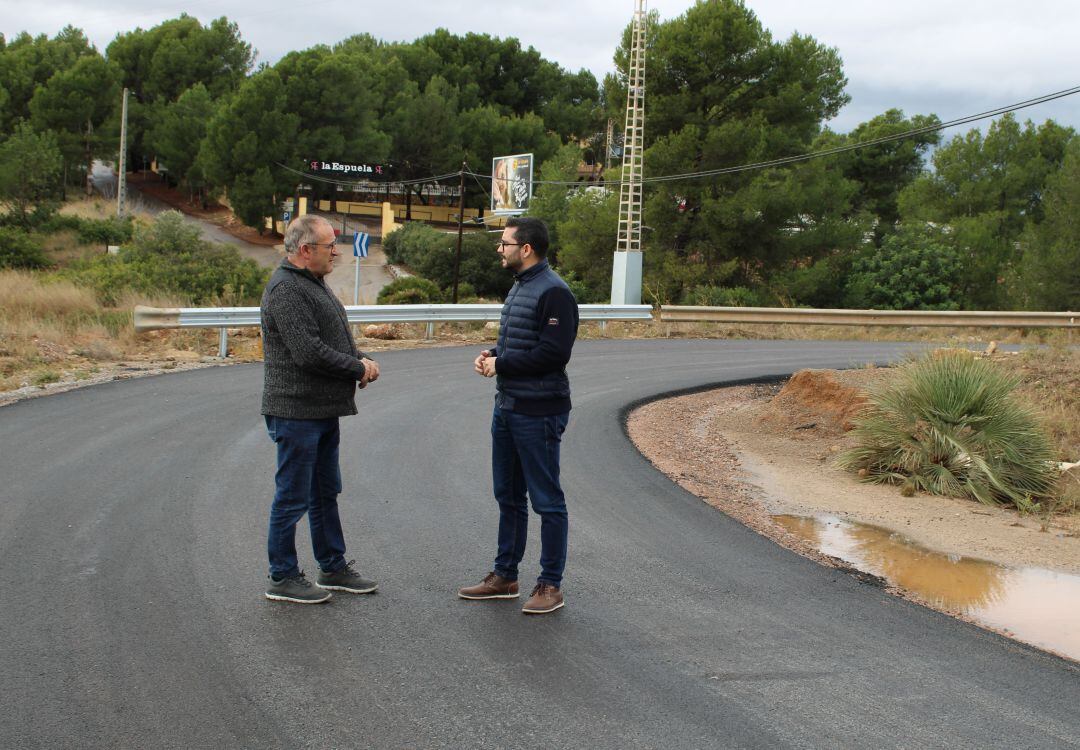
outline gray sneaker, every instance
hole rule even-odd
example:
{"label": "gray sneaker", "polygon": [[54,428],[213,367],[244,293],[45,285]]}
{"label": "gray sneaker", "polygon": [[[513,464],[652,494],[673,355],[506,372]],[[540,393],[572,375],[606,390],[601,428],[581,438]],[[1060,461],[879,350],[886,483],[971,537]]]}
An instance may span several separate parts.
{"label": "gray sneaker", "polygon": [[357,594],[368,594],[376,591],[378,587],[377,583],[360,576],[353,567],[355,560],[350,560],[342,570],[331,572],[321,571],[317,579],[317,585],[323,589],[347,592]]}
{"label": "gray sneaker", "polygon": [[279,581],[270,577],[271,583],[267,590],[265,595],[267,599],[275,601],[283,601],[304,604],[314,604],[326,602],[332,598],[332,594],[315,587],[306,577],[302,570],[298,575],[285,578]]}

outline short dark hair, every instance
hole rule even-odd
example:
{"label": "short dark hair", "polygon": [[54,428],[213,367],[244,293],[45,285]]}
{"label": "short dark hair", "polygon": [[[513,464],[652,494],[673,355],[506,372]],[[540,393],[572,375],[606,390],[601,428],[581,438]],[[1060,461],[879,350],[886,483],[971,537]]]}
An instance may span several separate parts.
{"label": "short dark hair", "polygon": [[530,217],[514,217],[507,220],[506,227],[514,229],[514,238],[523,245],[527,244],[531,246],[538,258],[546,258],[549,244],[549,234],[545,223],[539,219]]}

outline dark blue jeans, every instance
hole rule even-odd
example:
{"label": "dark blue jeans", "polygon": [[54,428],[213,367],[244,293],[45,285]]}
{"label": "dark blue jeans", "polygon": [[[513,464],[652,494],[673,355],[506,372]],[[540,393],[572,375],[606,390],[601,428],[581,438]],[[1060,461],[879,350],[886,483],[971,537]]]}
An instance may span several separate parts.
{"label": "dark blue jeans", "polygon": [[277,444],[276,489],[269,520],[268,547],[270,574],[277,579],[294,576],[300,572],[295,545],[295,526],[307,512],[314,555],[321,569],[330,573],[345,567],[345,544],[338,510],[337,497],[341,490],[341,479],[338,456],[340,435],[338,418],[314,419],[293,419],[265,416],[269,437]]}
{"label": "dark blue jeans", "polygon": [[568,518],[564,495],[560,485],[560,443],[570,415],[532,416],[501,410],[495,407],[492,421],[492,461],[494,494],[500,510],[497,555],[493,571],[506,579],[517,580],[518,566],[524,555],[528,528],[528,512],[527,495],[535,511],[541,518],[541,574],[538,581],[560,586],[567,556]]}

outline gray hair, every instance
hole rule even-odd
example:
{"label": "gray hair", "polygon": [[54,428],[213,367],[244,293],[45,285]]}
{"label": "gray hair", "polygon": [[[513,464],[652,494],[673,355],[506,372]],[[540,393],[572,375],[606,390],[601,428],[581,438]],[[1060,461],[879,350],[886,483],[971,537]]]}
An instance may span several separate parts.
{"label": "gray hair", "polygon": [[323,223],[328,223],[323,217],[312,214],[305,214],[291,221],[286,229],[284,237],[285,250],[288,255],[294,255],[298,253],[301,245],[317,242],[318,227]]}

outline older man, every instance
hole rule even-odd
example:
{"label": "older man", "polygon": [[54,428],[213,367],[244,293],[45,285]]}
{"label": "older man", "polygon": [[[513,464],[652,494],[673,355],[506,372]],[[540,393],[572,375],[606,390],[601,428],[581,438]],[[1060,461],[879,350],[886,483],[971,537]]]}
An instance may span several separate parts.
{"label": "older man", "polygon": [[[346,550],[337,501],[341,480],[338,458],[340,417],[357,414],[354,398],[357,385],[362,388],[379,378],[379,365],[356,349],[344,307],[325,283],[324,277],[331,272],[338,254],[332,227],[323,217],[304,215],[289,223],[285,236],[286,257],[276,269],[263,294],[261,308],[264,349],[264,382],[262,406],[268,433],[277,446],[276,490],[270,513],[268,540],[270,583],[265,594],[269,600],[308,604],[330,600],[331,590],[362,594],[375,592],[377,584],[360,576],[345,556]],[[295,545],[295,526],[307,512],[314,555],[320,570],[314,586],[299,567]]]}

